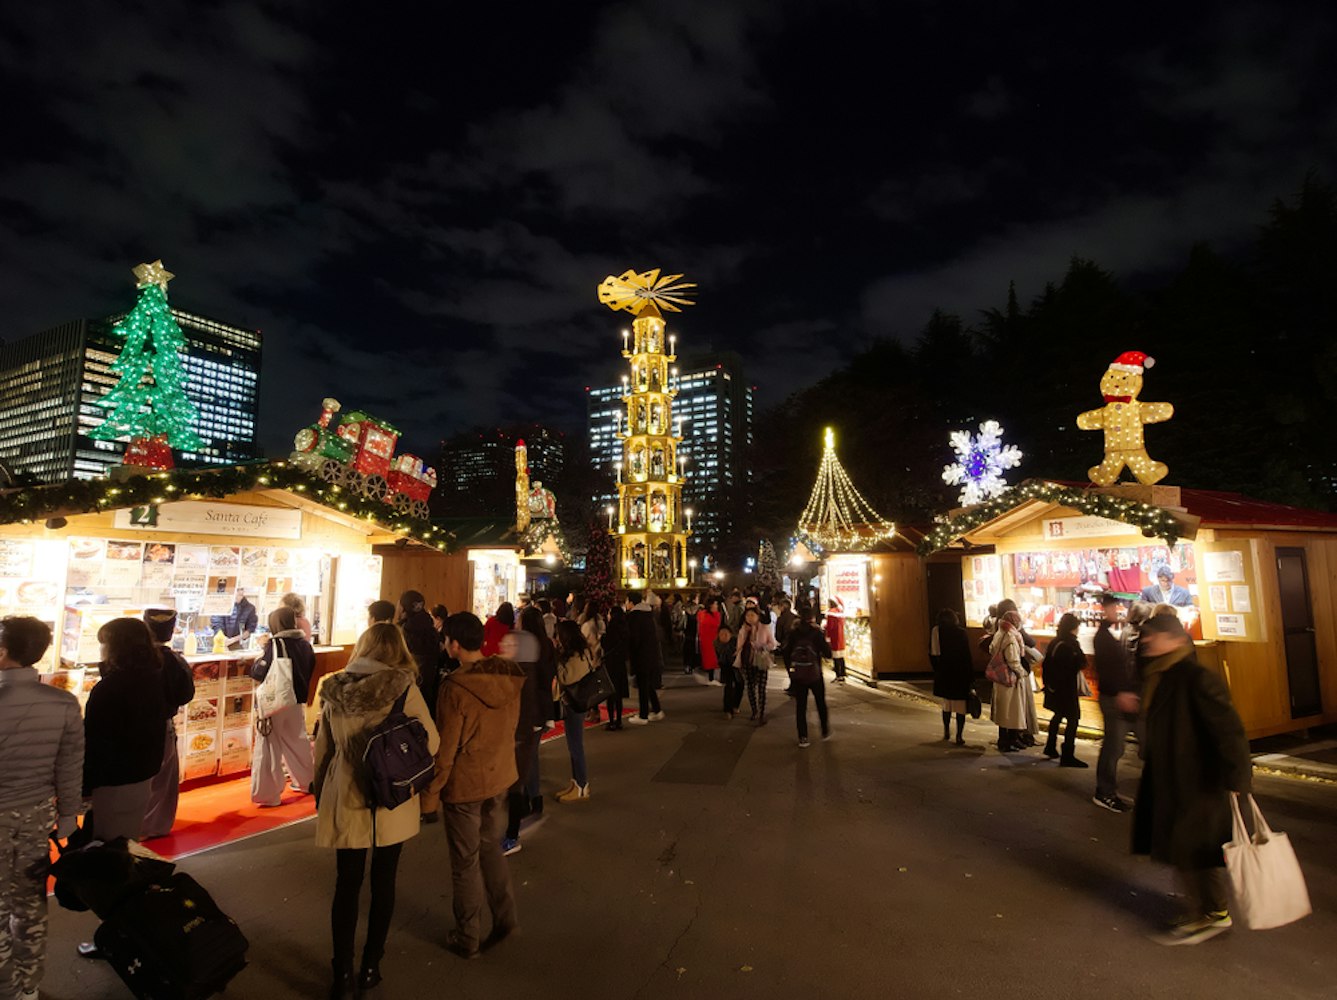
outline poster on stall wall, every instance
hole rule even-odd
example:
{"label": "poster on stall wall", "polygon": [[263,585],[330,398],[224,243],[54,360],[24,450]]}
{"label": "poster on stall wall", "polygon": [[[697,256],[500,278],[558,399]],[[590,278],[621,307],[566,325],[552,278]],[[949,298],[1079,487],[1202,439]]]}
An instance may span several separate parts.
{"label": "poster on stall wall", "polygon": [[209,551],[209,566],[211,571],[218,574],[235,574],[240,568],[241,564],[240,547],[228,546],[210,546]]}
{"label": "poster on stall wall", "polygon": [[11,578],[31,576],[33,567],[33,543],[11,539],[0,539],[0,577]]}
{"label": "poster on stall wall", "polygon": [[233,678],[228,678],[228,692],[222,700],[222,729],[219,774],[231,774],[249,769],[252,745],[252,693],[236,694],[231,693]]}
{"label": "poster on stall wall", "polygon": [[173,577],[170,591],[178,609],[197,611],[201,608],[206,589],[207,576],[203,570],[178,568]]}
{"label": "poster on stall wall", "polygon": [[237,575],[225,576],[212,574],[207,577],[201,612],[206,615],[230,615],[234,603],[238,580]]}
{"label": "poster on stall wall", "polygon": [[187,571],[205,573],[209,567],[209,547],[204,545],[191,545],[177,544],[176,549],[176,556],[175,563],[178,572]]}
{"label": "poster on stall wall", "polygon": [[129,542],[109,539],[106,543],[106,549],[102,572],[92,588],[110,596],[129,596],[129,592],[139,585],[142,571],[143,545],[139,542]]}
{"label": "poster on stall wall", "polygon": [[206,698],[197,697],[184,708],[184,720],[179,720],[179,750],[183,780],[212,776],[216,773],[220,748],[221,721],[219,699],[215,696]]}
{"label": "poster on stall wall", "polygon": [[155,542],[149,542],[144,547],[140,587],[146,590],[158,590],[170,595],[175,569],[175,545]]}
{"label": "poster on stall wall", "polygon": [[194,678],[196,699],[215,699],[219,697],[222,691],[222,676],[226,669],[226,661],[211,660],[190,664]]}
{"label": "poster on stall wall", "polygon": [[284,553],[285,560],[274,559],[270,569],[276,573],[291,573],[293,580],[292,590],[304,595],[314,596],[322,593],[321,555],[319,551],[308,549],[288,550],[275,550]]}
{"label": "poster on stall wall", "polygon": [[92,588],[101,577],[105,558],[106,544],[102,539],[75,537],[69,539],[68,550],[67,587],[72,590],[77,589]]}
{"label": "poster on stall wall", "polygon": [[858,616],[869,614],[868,585],[868,563],[863,560],[843,560],[831,559],[829,577],[832,596],[839,599],[843,605],[847,615]]}
{"label": "poster on stall wall", "polygon": [[340,556],[337,576],[336,603],[333,640],[336,644],[353,643],[365,627],[368,605],[373,601],[379,599],[382,567],[382,557],[374,555],[353,555]]}

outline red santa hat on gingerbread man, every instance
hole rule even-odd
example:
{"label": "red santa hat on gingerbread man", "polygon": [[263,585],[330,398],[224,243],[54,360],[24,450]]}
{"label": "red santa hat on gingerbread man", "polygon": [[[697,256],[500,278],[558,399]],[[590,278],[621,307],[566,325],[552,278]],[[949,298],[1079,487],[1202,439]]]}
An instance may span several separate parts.
{"label": "red santa hat on gingerbread man", "polygon": [[1109,367],[1114,370],[1122,371],[1134,374],[1142,374],[1145,368],[1154,367],[1155,359],[1139,351],[1125,351],[1112,362]]}

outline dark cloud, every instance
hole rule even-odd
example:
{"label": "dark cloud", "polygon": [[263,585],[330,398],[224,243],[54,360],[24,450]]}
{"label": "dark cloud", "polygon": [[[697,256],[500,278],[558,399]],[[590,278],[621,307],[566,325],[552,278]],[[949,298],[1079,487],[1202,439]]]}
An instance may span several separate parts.
{"label": "dark cloud", "polygon": [[586,386],[614,377],[624,319],[598,306],[593,289],[606,273],[661,265],[700,282],[700,305],[674,320],[684,352],[710,348],[742,352],[767,403],[824,375],[875,334],[913,335],[936,306],[963,313],[1002,302],[1009,279],[1033,296],[1077,254],[1130,277],[1173,264],[1200,238],[1228,246],[1248,238],[1271,198],[1291,190],[1308,167],[1334,172],[1333,15],[1322,5],[1223,4],[1211,20],[1167,6],[1156,27],[1016,5],[814,3],[809,0],[632,1],[515,11],[452,6],[404,19],[349,18],[314,0],[241,0],[169,9],[133,2],[73,15],[60,4],[16,6],[0,34],[0,83],[7,93],[6,155],[0,162],[0,289],[8,307],[2,335],[17,338],[74,316],[105,314],[130,304],[129,267],[160,256],[179,276],[170,289],[177,305],[266,331],[262,438],[277,453],[330,393],[401,425],[418,451],[463,426],[521,418],[580,426]]}

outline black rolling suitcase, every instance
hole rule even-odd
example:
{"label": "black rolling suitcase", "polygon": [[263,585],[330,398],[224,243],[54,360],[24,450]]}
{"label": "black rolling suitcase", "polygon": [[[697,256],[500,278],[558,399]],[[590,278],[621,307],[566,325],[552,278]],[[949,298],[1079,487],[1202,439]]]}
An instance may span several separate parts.
{"label": "black rolling suitcase", "polygon": [[118,905],[94,934],[94,943],[136,997],[142,1000],[201,1000],[221,991],[246,964],[247,941],[235,923],[219,909],[207,892],[192,877],[179,872],[159,884],[146,886]]}

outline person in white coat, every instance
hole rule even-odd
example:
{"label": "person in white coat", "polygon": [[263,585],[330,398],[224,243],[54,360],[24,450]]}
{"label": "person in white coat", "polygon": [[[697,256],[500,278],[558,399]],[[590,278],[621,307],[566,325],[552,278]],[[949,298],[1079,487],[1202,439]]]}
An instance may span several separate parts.
{"label": "person in white coat", "polygon": [[990,645],[990,657],[1000,655],[1013,680],[1011,686],[994,681],[990,717],[999,728],[998,749],[1002,752],[1013,752],[1023,749],[1019,736],[1026,726],[1025,699],[1031,699],[1027,673],[1022,663],[1025,649],[1020,629],[1020,616],[1015,612],[1008,612],[1002,619]]}

